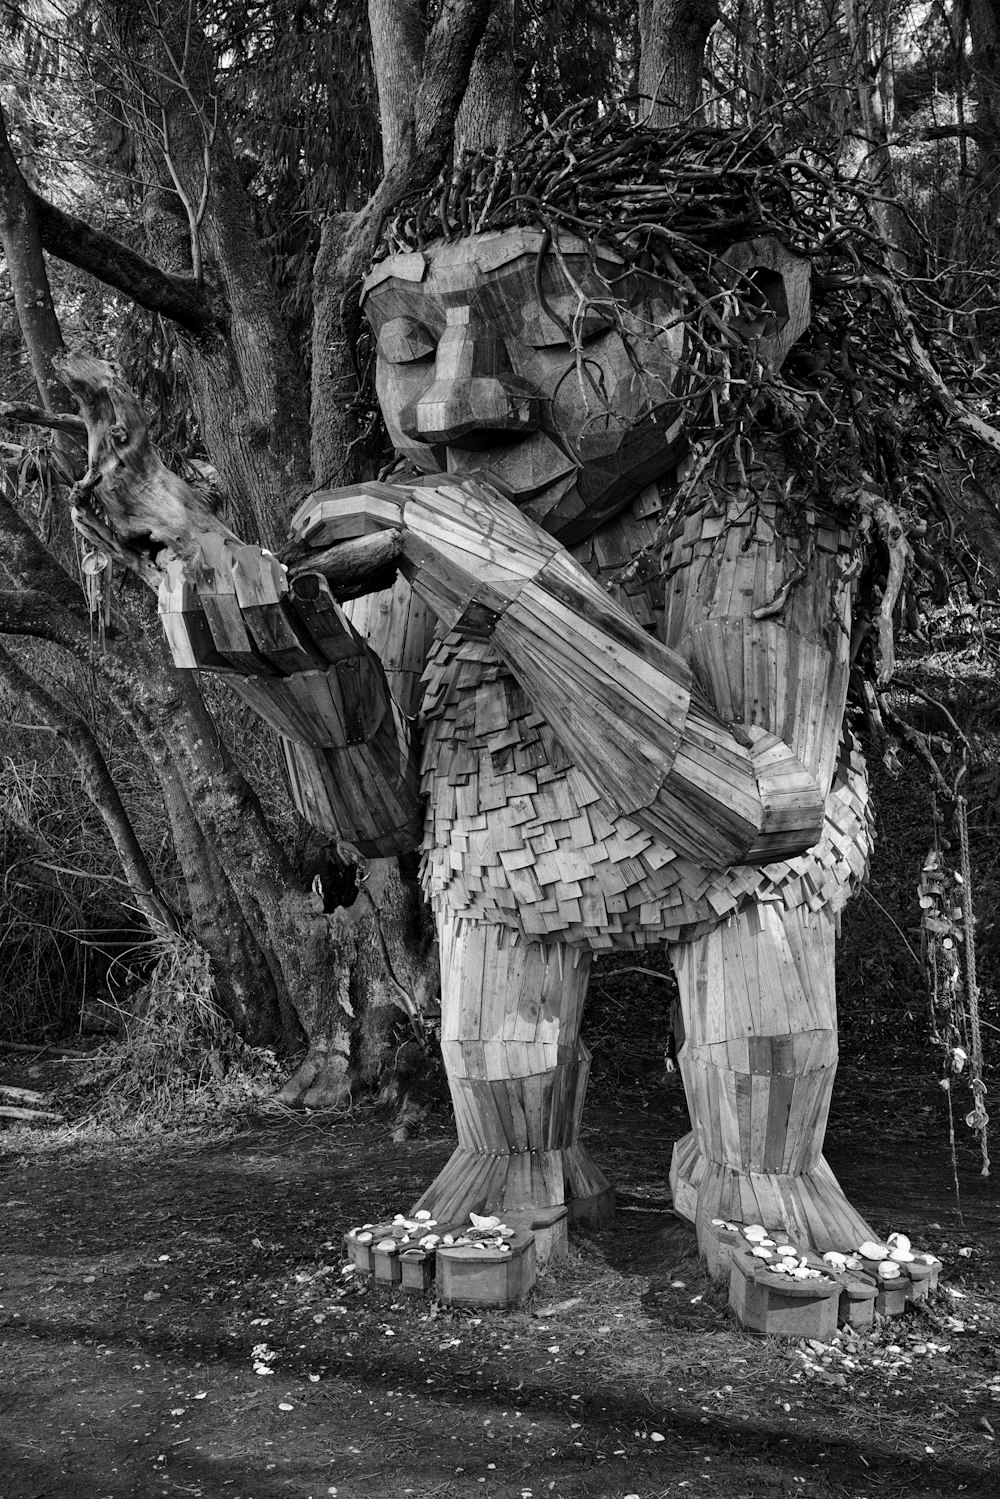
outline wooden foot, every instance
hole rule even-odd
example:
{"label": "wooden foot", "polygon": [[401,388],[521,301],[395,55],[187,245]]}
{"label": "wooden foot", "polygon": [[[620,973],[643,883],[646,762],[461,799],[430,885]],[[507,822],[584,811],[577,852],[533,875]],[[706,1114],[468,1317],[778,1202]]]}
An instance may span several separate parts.
{"label": "wooden foot", "polygon": [[812,1170],[797,1175],[743,1171],[702,1157],[692,1132],[675,1146],[671,1170],[671,1183],[676,1211],[696,1224],[700,1248],[709,1265],[728,1266],[728,1256],[718,1249],[719,1231],[712,1223],[713,1219],[760,1224],[769,1229],[784,1229],[793,1241],[821,1253],[831,1249],[848,1253],[873,1235],[870,1225],[850,1204],[822,1156]]}
{"label": "wooden foot", "polygon": [[438,1222],[464,1222],[472,1212],[499,1215],[567,1205],[569,1220],[597,1224],[612,1216],[614,1197],[608,1182],[582,1145],[578,1143],[563,1149],[504,1154],[488,1154],[457,1147],[442,1171],[411,1209],[411,1214],[426,1208]]}

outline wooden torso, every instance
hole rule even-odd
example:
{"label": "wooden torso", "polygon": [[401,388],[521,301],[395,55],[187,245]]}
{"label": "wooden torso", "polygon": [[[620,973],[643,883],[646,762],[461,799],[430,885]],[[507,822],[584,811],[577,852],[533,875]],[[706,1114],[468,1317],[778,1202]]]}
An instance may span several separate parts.
{"label": "wooden torso", "polygon": [[[865,867],[869,843],[863,761],[848,740],[838,758],[848,669],[849,592],[846,555],[839,533],[806,528],[802,542],[775,529],[775,516],[734,506],[718,515],[710,503],[678,528],[662,565],[658,551],[646,554],[623,579],[619,576],[653,539],[662,504],[658,492],[647,489],[632,507],[576,548],[575,556],[637,619],[690,661],[705,691],[726,721],[756,724],[782,736],[829,790],[824,836],[808,854],[762,867],[704,868],[670,850],[606,803],[580,766],[574,765],[489,643],[450,636],[435,645],[425,674],[423,787],[429,801],[424,860],[425,887],[432,902],[453,914],[512,927],[534,940],[564,941],[601,950],[693,939],[754,898],[841,907]],[[753,613],[772,609],[789,579],[794,580],[781,609],[760,620]]]}

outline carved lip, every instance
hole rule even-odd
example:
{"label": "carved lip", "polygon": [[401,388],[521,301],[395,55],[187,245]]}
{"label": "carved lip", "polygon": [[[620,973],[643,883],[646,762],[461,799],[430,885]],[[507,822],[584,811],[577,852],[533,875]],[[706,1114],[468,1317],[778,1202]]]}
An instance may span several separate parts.
{"label": "carved lip", "polygon": [[579,465],[547,434],[538,430],[509,448],[492,446],[478,451],[449,446],[447,450],[447,472],[456,477],[479,477],[490,483],[510,500],[519,502],[539,495],[558,481],[574,473]]}

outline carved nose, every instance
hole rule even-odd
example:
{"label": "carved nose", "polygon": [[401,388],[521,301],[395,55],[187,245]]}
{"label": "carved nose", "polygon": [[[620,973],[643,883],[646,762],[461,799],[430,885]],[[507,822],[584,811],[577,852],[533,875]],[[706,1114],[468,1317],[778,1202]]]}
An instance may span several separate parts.
{"label": "carved nose", "polygon": [[404,408],[399,417],[402,433],[416,441],[476,448],[494,439],[499,434],[521,435],[534,431],[538,425],[540,400],[532,388],[515,376],[503,341],[489,326],[470,326],[468,308],[449,309],[447,326],[436,350],[434,383],[415,401]]}

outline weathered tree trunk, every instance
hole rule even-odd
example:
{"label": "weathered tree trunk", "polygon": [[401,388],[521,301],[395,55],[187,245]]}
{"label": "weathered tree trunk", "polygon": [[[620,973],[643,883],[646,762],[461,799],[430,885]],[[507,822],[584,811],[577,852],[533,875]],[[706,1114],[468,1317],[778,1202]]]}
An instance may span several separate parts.
{"label": "weathered tree trunk", "polygon": [[[201,431],[229,498],[229,522],[247,538],[280,538],[285,516],[308,482],[310,450],[303,373],[291,353],[215,92],[214,63],[203,35],[182,7],[151,9],[128,0],[114,0],[109,12],[121,45],[121,90],[150,189],[144,207],[148,242],[163,270],[36,198],[37,215],[54,251],[174,321]],[[302,1016],[313,1045],[309,1064],[287,1090],[290,1098],[340,1100],[353,1079],[373,1081],[384,1061],[384,1035],[434,991],[436,968],[414,877],[385,862],[368,867],[363,898],[328,918],[314,897],[298,889],[290,867],[249,790],[224,756],[193,683],[184,691],[150,649],[114,641],[101,664],[118,706],[136,731],[159,775],[202,939],[212,953],[234,1018],[257,1039],[273,1033],[294,1042]],[[401,192],[433,175],[446,159],[471,62],[487,19],[488,0],[444,0],[430,26],[412,0],[372,0],[372,33],[378,55],[386,151],[386,178],[365,210],[327,225],[314,279],[316,380],[312,403],[312,458],[317,482],[344,482],[372,457],[359,449],[350,398],[357,387],[349,348],[356,331],[356,300],[348,296],[370,259],[384,215]],[[48,635],[76,651],[72,622],[53,623],[52,611],[23,594],[0,604],[0,630]]]}
{"label": "weathered tree trunk", "polygon": [[[12,288],[14,305],[44,411],[57,414],[72,410],[72,404],[54,372],[53,361],[64,349],[40,241],[34,198],[10,147],[4,115],[0,108],[0,243]],[[78,437],[64,427],[55,427],[52,440],[57,468],[66,480],[81,470],[84,450]],[[55,549],[65,558],[71,553],[72,541],[68,515],[52,506],[47,524]]]}
{"label": "weathered tree trunk", "polygon": [[[3,114],[0,109],[0,239],[13,294],[15,308],[43,407],[48,411],[72,410],[72,405],[53,370],[52,361],[64,348],[43,255],[32,194],[12,153]],[[79,457],[79,443],[71,443],[73,449]]]}
{"label": "weathered tree trunk", "polygon": [[212,49],[186,7],[163,7],[154,13],[127,0],[115,0],[111,8],[121,49],[123,86],[132,88],[128,103],[149,188],[144,215],[150,250],[174,272],[189,273],[204,287],[217,315],[202,331],[178,330],[183,368],[204,441],[221,478],[234,528],[247,539],[273,543],[281,537],[290,507],[304,493],[309,481],[308,400],[304,372],[292,351],[225,124]]}
{"label": "weathered tree trunk", "polygon": [[515,65],[514,36],[514,0],[494,0],[486,30],[477,50],[470,74],[468,87],[456,120],[455,129],[456,147],[460,150],[505,149],[524,132],[524,122],[519,81]]}
{"label": "weathered tree trunk", "polygon": [[639,73],[640,112],[655,125],[667,125],[688,120],[697,109],[701,94],[702,67],[707,38],[718,17],[718,0],[642,0],[640,12],[641,55]]}
{"label": "weathered tree trunk", "polygon": [[[347,484],[370,470],[373,454],[363,443],[349,402],[358,389],[351,350],[358,334],[356,284],[371,257],[383,213],[403,189],[422,180],[439,166],[451,142],[451,130],[486,18],[488,0],[446,4],[432,32],[427,32],[416,0],[369,0],[369,18],[379,98],[385,177],[376,197],[359,215],[333,214],[325,224],[313,274],[312,457],[314,476],[319,483]],[[348,1085],[394,1087],[386,1077],[387,1039],[396,1032],[402,1010],[420,1009],[438,993],[437,955],[414,869],[402,869],[394,858],[369,861],[362,871],[365,896],[332,914],[331,938],[338,946],[340,964],[323,999],[305,1022],[311,1043],[307,1058],[279,1095],[284,1101],[315,1107],[337,1102]],[[364,632],[363,609],[355,624]]]}
{"label": "weathered tree trunk", "polygon": [[979,154],[978,187],[989,204],[991,221],[995,233],[1000,225],[1000,0],[968,0],[967,12],[972,44],[977,105],[976,116],[976,136]]}
{"label": "weathered tree trunk", "polygon": [[893,90],[882,77],[892,66],[892,48],[896,19],[888,13],[873,19],[868,0],[845,0],[845,12],[855,68],[855,91],[863,140],[863,170],[878,192],[874,207],[883,233],[894,249],[894,261],[904,270],[915,258],[917,246],[913,227],[899,203],[896,171],[889,144],[891,114]]}

